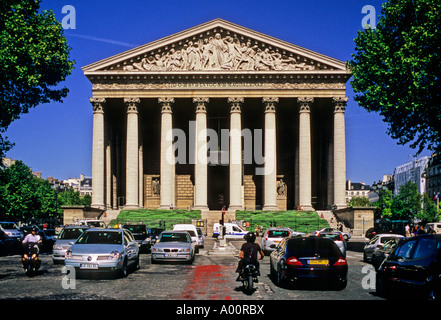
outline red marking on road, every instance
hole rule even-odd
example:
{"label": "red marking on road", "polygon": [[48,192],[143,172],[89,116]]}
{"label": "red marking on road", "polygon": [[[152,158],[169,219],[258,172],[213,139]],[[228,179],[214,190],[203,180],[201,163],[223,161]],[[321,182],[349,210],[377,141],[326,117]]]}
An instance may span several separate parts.
{"label": "red marking on road", "polygon": [[[234,271],[235,267],[229,267],[214,265],[203,265],[201,266],[194,266],[193,272],[184,292],[180,298],[181,299],[188,299],[193,300],[197,299],[224,300],[231,300],[232,298],[229,294],[234,288],[228,285],[228,280],[232,281],[230,278],[233,278],[232,286],[234,283],[234,279],[235,275]],[[222,283],[222,287],[218,286]]]}

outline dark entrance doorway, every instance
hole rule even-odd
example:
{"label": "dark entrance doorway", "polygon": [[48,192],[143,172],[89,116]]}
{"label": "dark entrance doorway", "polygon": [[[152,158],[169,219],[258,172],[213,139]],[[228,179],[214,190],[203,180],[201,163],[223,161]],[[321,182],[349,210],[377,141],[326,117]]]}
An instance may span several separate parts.
{"label": "dark entrance doorway", "polygon": [[229,201],[229,167],[220,165],[212,166],[209,165],[207,170],[208,180],[208,206],[210,210],[221,210],[224,205],[228,209]]}

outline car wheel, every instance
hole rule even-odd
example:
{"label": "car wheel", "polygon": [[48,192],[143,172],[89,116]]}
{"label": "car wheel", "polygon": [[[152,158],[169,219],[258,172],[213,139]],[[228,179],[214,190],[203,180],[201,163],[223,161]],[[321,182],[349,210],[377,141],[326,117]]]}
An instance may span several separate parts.
{"label": "car wheel", "polygon": [[135,267],[134,265],[135,270],[139,270],[140,268],[140,264],[139,255],[138,255],[135,261]]}
{"label": "car wheel", "polygon": [[282,268],[280,264],[279,264],[277,269],[276,276],[276,282],[277,286],[282,287],[284,287],[286,283],[286,280],[283,278],[282,273]]}
{"label": "car wheel", "polygon": [[122,269],[121,267],[120,273],[120,277],[126,277],[128,274],[128,265],[127,258],[125,258],[123,262]]}
{"label": "car wheel", "polygon": [[336,290],[340,291],[346,288],[347,286],[347,279],[345,278],[346,279],[341,279],[337,280],[336,286]]}

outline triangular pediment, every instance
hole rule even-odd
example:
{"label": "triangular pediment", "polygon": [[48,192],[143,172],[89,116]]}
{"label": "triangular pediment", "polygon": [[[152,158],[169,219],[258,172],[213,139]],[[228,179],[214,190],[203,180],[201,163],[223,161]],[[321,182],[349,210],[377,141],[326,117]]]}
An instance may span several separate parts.
{"label": "triangular pediment", "polygon": [[208,72],[272,72],[290,72],[294,71],[309,72],[315,72],[323,70],[341,72],[346,70],[344,62],[269,36],[243,27],[221,19],[217,19],[130,50],[83,67],[84,74],[121,73],[147,73]]}

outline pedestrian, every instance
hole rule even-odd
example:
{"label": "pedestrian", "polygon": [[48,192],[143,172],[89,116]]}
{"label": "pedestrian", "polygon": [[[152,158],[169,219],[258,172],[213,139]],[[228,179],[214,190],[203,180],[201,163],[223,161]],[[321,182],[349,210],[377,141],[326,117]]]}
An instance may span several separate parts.
{"label": "pedestrian", "polygon": [[255,236],[258,237],[259,235],[259,229],[260,231],[259,225],[256,225],[255,232]]}
{"label": "pedestrian", "polygon": [[410,228],[409,224],[406,224],[405,229],[405,236],[408,237],[410,236]]}

